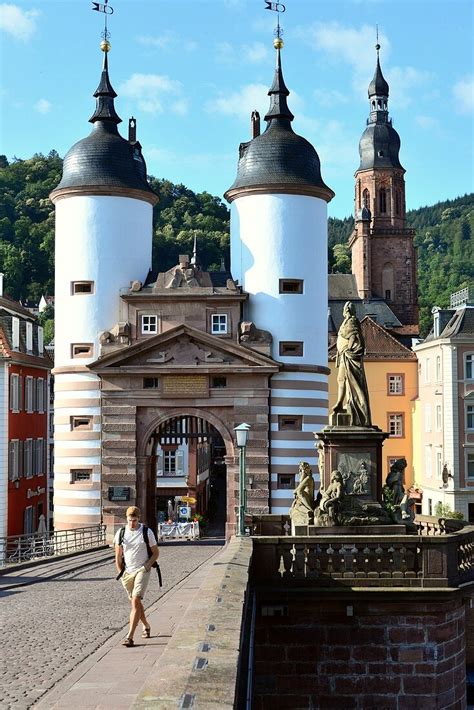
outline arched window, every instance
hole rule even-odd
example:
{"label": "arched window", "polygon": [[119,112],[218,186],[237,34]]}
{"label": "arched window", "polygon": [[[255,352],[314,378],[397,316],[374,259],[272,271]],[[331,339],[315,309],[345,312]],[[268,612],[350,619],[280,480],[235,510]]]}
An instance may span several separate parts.
{"label": "arched window", "polygon": [[360,178],[357,182],[357,194],[356,198],[358,202],[358,207],[360,210],[361,206],[361,185]]}
{"label": "arched window", "polygon": [[372,101],[372,110],[375,110],[376,108],[376,102],[374,101]]}
{"label": "arched window", "polygon": [[379,190],[379,212],[384,215],[387,211],[387,191],[384,187]]}
{"label": "arched window", "polygon": [[394,271],[392,263],[387,263],[383,265],[382,274],[382,293],[384,294],[385,300],[390,301],[394,300]]}
{"label": "arched window", "polygon": [[368,209],[370,209],[370,194],[368,190],[369,189],[364,189],[363,194],[363,206],[367,208]]}
{"label": "arched window", "polygon": [[396,215],[401,215],[401,193],[398,189],[395,193],[395,207]]}

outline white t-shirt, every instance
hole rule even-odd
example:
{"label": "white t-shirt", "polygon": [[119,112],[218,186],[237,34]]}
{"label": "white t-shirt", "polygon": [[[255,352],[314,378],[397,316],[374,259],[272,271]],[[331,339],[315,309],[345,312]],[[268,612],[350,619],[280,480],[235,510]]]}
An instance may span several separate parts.
{"label": "white t-shirt", "polygon": [[[145,565],[148,560],[148,554],[146,545],[143,536],[143,526],[141,523],[135,530],[131,530],[128,526],[125,526],[125,532],[122,545],[125,564],[125,569],[127,573],[132,574]],[[148,527],[148,539],[150,547],[155,546],[157,542],[152,530]],[[114,544],[119,545],[120,530],[118,530],[114,538]]]}

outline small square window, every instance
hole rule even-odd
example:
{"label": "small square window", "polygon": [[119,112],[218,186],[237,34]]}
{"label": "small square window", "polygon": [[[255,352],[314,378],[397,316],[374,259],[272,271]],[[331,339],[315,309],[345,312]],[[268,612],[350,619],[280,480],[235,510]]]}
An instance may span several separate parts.
{"label": "small square window", "polygon": [[70,474],[71,472],[71,483],[77,483],[92,482],[92,469],[71,469]]}
{"label": "small square window", "polygon": [[159,387],[159,378],[157,377],[145,377],[143,380],[143,388],[146,389],[158,389]]}
{"label": "small square window", "polygon": [[227,314],[211,314],[211,333],[216,335],[221,334],[227,334],[228,330],[228,319]]}
{"label": "small square window", "polygon": [[278,474],[278,489],[282,489],[295,490],[295,474]]}
{"label": "small square window", "polygon": [[303,356],[303,341],[280,341],[279,346],[279,352],[280,356],[285,356],[289,357],[296,356]]}
{"label": "small square window", "polygon": [[404,435],[403,418],[403,414],[402,413],[398,414],[388,414],[388,428],[390,436],[397,438],[402,438]]}
{"label": "small square window", "polygon": [[73,343],[71,346],[71,354],[72,358],[89,358],[93,357],[93,343]]}
{"label": "small square window", "polygon": [[70,416],[70,423],[71,431],[79,431],[92,430],[93,418],[92,416]]}
{"label": "small square window", "polygon": [[387,374],[388,386],[388,395],[403,395],[404,391],[404,374]]}
{"label": "small square window", "polygon": [[227,378],[223,376],[216,376],[211,378],[211,387],[214,388],[226,388],[227,386]]}
{"label": "small square window", "polygon": [[279,294],[303,294],[303,280],[297,279],[279,279]]}
{"label": "small square window", "polygon": [[141,315],[141,330],[142,334],[158,334],[158,315]]}
{"label": "small square window", "polygon": [[94,294],[94,281],[72,281],[71,284],[71,295],[79,295]]}
{"label": "small square window", "polygon": [[302,429],[303,417],[299,415],[278,415],[278,430],[282,431],[283,430],[301,431]]}

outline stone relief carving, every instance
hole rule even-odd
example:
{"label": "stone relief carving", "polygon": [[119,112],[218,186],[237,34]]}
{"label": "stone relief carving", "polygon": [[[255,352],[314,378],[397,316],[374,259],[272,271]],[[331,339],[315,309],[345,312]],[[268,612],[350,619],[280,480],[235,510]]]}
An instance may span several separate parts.
{"label": "stone relief carving", "polygon": [[358,454],[344,453],[339,454],[337,461],[338,469],[342,475],[347,495],[370,495],[371,491],[370,479],[371,463],[371,458],[370,453],[362,453]]}

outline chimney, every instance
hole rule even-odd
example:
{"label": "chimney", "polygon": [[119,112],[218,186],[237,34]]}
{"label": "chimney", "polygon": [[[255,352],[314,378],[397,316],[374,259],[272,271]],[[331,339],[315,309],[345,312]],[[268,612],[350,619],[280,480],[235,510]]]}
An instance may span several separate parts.
{"label": "chimney", "polygon": [[129,143],[133,144],[136,143],[136,119],[132,116],[129,120],[129,130],[128,139]]}
{"label": "chimney", "polygon": [[2,273],[0,273],[0,297],[3,297],[3,284],[4,274]]}
{"label": "chimney", "polygon": [[260,116],[258,111],[254,110],[251,115],[251,135],[252,139],[253,139],[260,135]]}

